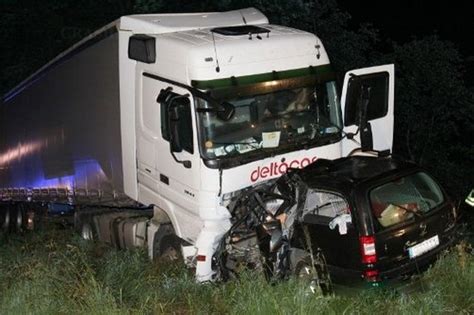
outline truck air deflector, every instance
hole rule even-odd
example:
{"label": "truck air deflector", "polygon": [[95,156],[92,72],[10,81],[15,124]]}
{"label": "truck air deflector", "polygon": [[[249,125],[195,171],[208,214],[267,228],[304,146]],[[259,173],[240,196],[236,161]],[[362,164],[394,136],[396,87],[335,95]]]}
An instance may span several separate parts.
{"label": "truck air deflector", "polygon": [[211,29],[212,32],[222,35],[227,36],[238,36],[254,34],[269,34],[270,30],[265,28],[253,25],[244,25],[242,26],[238,26],[220,27]]}
{"label": "truck air deflector", "polygon": [[211,80],[192,80],[191,85],[195,88],[202,90],[215,89],[254,84],[259,83],[276,80],[288,79],[298,77],[313,75],[319,76],[330,75],[334,75],[332,68],[329,64],[326,65],[288,70],[282,71],[276,71],[252,75]]}

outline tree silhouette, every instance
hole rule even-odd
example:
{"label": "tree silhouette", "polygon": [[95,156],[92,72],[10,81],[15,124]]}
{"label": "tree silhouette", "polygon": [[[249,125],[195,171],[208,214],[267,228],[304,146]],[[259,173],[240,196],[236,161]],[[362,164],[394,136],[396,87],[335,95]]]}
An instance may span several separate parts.
{"label": "tree silhouette", "polygon": [[293,1],[285,0],[205,0],[198,2],[179,2],[159,0],[111,0],[99,1],[45,0],[40,2],[35,0],[5,1],[0,4],[0,41],[2,42],[0,88],[2,94],[68,47],[100,27],[123,15],[136,13],[218,11],[254,6],[267,15],[272,23],[290,26],[316,33],[322,40],[327,50],[334,68],[341,73],[350,69],[384,63],[396,63],[396,104],[394,153],[416,162],[430,169],[459,197],[468,193],[474,177],[473,153],[473,90],[468,88],[463,78],[463,59],[454,45],[435,36],[430,36],[399,45],[386,40],[381,42],[379,32],[369,25],[352,26],[350,15],[339,8],[336,0]]}

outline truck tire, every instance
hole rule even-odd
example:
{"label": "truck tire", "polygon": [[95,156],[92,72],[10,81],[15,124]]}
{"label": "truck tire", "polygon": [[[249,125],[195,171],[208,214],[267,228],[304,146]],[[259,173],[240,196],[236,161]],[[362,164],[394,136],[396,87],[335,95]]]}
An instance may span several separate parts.
{"label": "truck tire", "polygon": [[332,284],[324,255],[322,251],[318,250],[314,255],[314,266],[312,262],[311,255],[305,251],[304,254],[295,255],[296,259],[293,264],[293,272],[294,276],[308,286],[308,293],[312,294],[319,293],[323,295],[329,295],[333,293],[333,289]]}
{"label": "truck tire", "polygon": [[96,240],[96,236],[95,234],[92,226],[91,223],[87,222],[83,222],[81,227],[80,230],[81,235],[84,240],[92,241]]}
{"label": "truck tire", "polygon": [[26,230],[27,224],[27,217],[26,212],[21,205],[10,205],[3,208],[0,214],[0,232],[5,233],[19,233]]}
{"label": "truck tire", "polygon": [[75,230],[79,233],[84,240],[93,241],[99,240],[94,226],[93,219],[93,214],[85,213],[80,213],[76,212],[74,218],[74,226]]}
{"label": "truck tire", "polygon": [[16,212],[14,218],[14,226],[14,230],[19,233],[23,231],[26,226],[26,211],[25,211],[23,206],[21,205],[17,205],[14,212]]}
{"label": "truck tire", "polygon": [[158,230],[155,235],[153,245],[153,259],[163,262],[182,262],[183,260],[181,248],[181,239],[176,235],[174,230],[171,224],[161,224]]}
{"label": "truck tire", "polygon": [[8,233],[10,230],[10,208],[8,207],[4,207],[2,210],[2,219],[0,228],[3,233]]}

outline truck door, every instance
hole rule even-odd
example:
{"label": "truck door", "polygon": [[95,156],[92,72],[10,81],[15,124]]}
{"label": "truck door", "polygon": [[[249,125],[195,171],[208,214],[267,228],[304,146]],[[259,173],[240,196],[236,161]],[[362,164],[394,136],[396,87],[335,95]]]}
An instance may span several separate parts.
{"label": "truck door", "polygon": [[[152,203],[160,207],[182,222],[191,220],[198,215],[197,200],[200,182],[199,178],[199,158],[193,105],[193,101],[188,91],[180,87],[149,77],[141,75],[141,92],[137,101],[137,157],[139,186],[146,187],[142,191],[142,202]],[[160,96],[166,90],[173,99],[174,112],[177,123],[174,127],[179,127],[179,134],[181,149],[176,152],[172,152],[170,145],[169,107]]]}
{"label": "truck door", "polygon": [[342,156],[346,156],[360,147],[363,151],[377,151],[392,150],[393,141],[394,109],[394,64],[386,65],[353,70],[346,73],[343,86],[341,100],[343,120],[343,129],[345,137],[342,143]]}

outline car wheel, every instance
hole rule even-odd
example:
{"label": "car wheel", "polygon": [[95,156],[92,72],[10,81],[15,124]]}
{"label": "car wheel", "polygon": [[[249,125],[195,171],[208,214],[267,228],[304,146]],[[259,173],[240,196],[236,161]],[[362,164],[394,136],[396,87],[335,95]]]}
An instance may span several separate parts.
{"label": "car wheel", "polygon": [[309,253],[300,256],[297,260],[294,265],[294,274],[297,279],[301,281],[307,286],[307,290],[308,294],[315,294],[319,293],[323,295],[329,295],[333,293],[332,283],[330,277],[327,267],[326,262],[324,255],[321,251],[315,252],[313,261]]}
{"label": "car wheel", "polygon": [[159,228],[155,235],[154,239],[153,248],[153,258],[161,262],[179,262],[183,261],[181,249],[181,242],[180,238],[176,235],[173,228],[171,224],[162,224]]}

